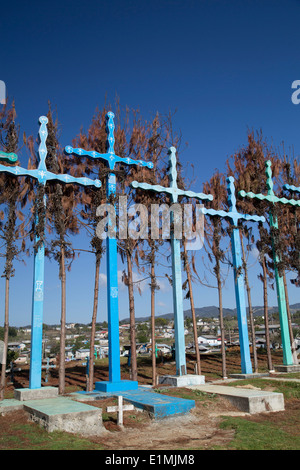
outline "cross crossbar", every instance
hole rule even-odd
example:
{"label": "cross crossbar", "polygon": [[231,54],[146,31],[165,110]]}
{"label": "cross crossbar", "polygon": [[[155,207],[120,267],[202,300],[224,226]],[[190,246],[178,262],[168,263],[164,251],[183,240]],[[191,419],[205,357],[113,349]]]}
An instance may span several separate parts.
{"label": "cross crossbar", "polygon": [[153,163],[141,160],[135,160],[128,157],[124,158],[119,156],[115,154],[114,145],[115,141],[114,134],[115,125],[114,124],[114,113],[110,112],[106,115],[107,126],[106,124],[106,129],[108,133],[107,141],[108,143],[108,153],[101,154],[95,151],[90,151],[80,148],[74,148],[71,146],[66,146],[64,151],[68,154],[76,154],[81,156],[85,156],[89,157],[93,159],[101,159],[107,162],[109,166],[110,170],[113,170],[116,163],[120,163],[128,165],[135,165],[147,167],[151,169],[153,168]]}

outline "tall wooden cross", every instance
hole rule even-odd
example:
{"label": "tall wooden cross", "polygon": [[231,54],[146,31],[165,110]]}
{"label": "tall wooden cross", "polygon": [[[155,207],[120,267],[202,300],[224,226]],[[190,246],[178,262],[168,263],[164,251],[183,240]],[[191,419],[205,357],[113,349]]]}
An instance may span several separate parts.
{"label": "tall wooden cross", "polygon": [[[275,275],[277,294],[278,308],[280,321],[283,352],[283,361],[284,365],[294,365],[293,357],[291,349],[291,344],[288,324],[285,292],[284,287],[284,281],[278,270],[279,257],[274,248],[274,239],[272,240],[273,246],[273,258],[275,269]],[[280,198],[275,195],[273,188],[273,182],[272,175],[271,162],[269,159],[266,163],[266,167],[267,185],[268,191],[267,195],[260,194],[256,194],[252,192],[246,192],[243,190],[239,192],[240,196],[243,197],[256,198],[256,199],[268,201],[271,205],[269,215],[270,227],[273,228],[278,229],[278,223],[277,216],[273,214],[272,207],[278,203],[300,207],[300,200],[288,199],[284,197]]]}
{"label": "tall wooden cross", "polygon": [[[137,382],[121,380],[120,367],[120,351],[119,328],[118,286],[117,253],[117,241],[116,237],[110,237],[110,230],[106,239],[107,269],[107,297],[108,311],[109,355],[109,381],[95,382],[95,389],[101,391],[110,392],[134,389],[138,387]],[[101,154],[95,151],[89,151],[84,149],[67,146],[64,151],[68,154],[76,154],[82,156],[86,156],[93,159],[100,159],[106,161],[111,171],[114,170],[115,164],[138,165],[150,168],[153,168],[153,163],[140,160],[134,160],[130,158],[123,158],[116,155],[114,149],[115,138],[114,137],[114,113],[108,112],[106,116],[106,130],[108,134],[107,140],[108,148],[107,153]],[[107,178],[107,201],[109,196],[116,194],[116,177],[114,173],[110,173]]]}
{"label": "tall wooden cross", "polygon": [[218,210],[202,208],[203,213],[213,216],[217,216],[229,219],[232,225],[231,240],[232,256],[233,260],[234,276],[235,291],[237,310],[237,314],[239,330],[240,349],[241,357],[241,368],[243,374],[252,374],[252,367],[250,355],[246,308],[244,276],[242,266],[241,245],[238,224],[239,220],[257,221],[265,221],[264,217],[254,216],[238,213],[236,206],[236,202],[234,180],[232,176],[227,178],[227,189],[228,195],[229,211]]}
{"label": "tall wooden cross", "polygon": [[[34,269],[33,292],[32,308],[31,331],[31,351],[30,370],[29,389],[36,389],[41,387],[42,351],[42,337],[43,315],[44,283],[44,266],[45,248],[43,243],[34,253]],[[36,179],[40,184],[45,185],[49,181],[55,180],[67,184],[78,184],[84,186],[94,186],[98,188],[102,185],[99,180],[93,180],[84,177],[77,178],[67,174],[56,174],[47,170],[46,165],[46,159],[47,153],[46,140],[48,135],[47,128],[48,119],[44,116],[39,118],[40,125],[39,134],[40,140],[39,151],[39,161],[38,168],[29,170],[18,166],[10,167],[0,165],[0,172],[4,172],[12,174],[18,177],[26,176]],[[46,198],[44,202],[46,205]]]}
{"label": "tall wooden cross", "polygon": [[[186,365],[185,347],[184,326],[183,301],[182,290],[181,256],[180,247],[180,239],[175,238],[173,230],[171,236],[172,268],[173,305],[174,309],[175,348],[176,370],[176,375],[181,376],[187,374]],[[212,200],[214,196],[201,193],[195,193],[191,191],[185,191],[178,188],[177,183],[176,156],[176,150],[174,146],[169,149],[169,165],[170,163],[169,175],[170,187],[165,187],[158,185],[151,185],[147,183],[141,183],[134,181],[131,183],[132,187],[141,189],[154,191],[158,193],[165,193],[170,195],[172,203],[178,203],[178,196],[184,196],[188,198],[194,198],[200,200],[206,199],[208,200]]]}

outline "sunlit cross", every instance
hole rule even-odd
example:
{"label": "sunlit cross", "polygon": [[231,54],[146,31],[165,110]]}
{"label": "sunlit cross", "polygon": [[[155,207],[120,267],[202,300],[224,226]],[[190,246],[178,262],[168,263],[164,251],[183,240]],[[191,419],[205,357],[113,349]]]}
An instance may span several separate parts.
{"label": "sunlit cross", "polygon": [[[175,348],[176,370],[176,375],[181,376],[187,374],[186,364],[184,326],[183,300],[182,291],[181,253],[180,250],[180,239],[174,237],[174,232],[172,232],[171,237],[172,267],[172,278],[173,298],[175,337]],[[164,187],[160,185],[153,185],[146,183],[134,181],[131,184],[132,187],[170,195],[172,202],[176,204],[179,196],[183,196],[187,198],[194,198],[198,200],[212,200],[213,196],[208,194],[200,193],[196,193],[192,191],[186,191],[179,189],[177,184],[176,153],[175,147],[171,147],[169,150],[169,177],[170,187]]]}
{"label": "sunlit cross", "polygon": [[[283,276],[279,273],[278,266],[280,259],[278,255],[275,251],[274,242],[273,236],[273,258],[275,269],[275,274],[277,293],[278,306],[280,321],[283,352],[283,359],[284,365],[293,365],[295,361],[292,354],[290,336],[289,332],[285,293]],[[274,192],[273,186],[274,187],[272,175],[272,165],[269,159],[266,163],[266,173],[267,179],[266,183],[268,190],[267,195],[261,194],[256,194],[252,192],[246,192],[243,190],[239,192],[241,197],[248,197],[254,199],[258,199],[262,201],[266,201],[270,203],[269,219],[271,228],[278,229],[278,222],[276,214],[274,214],[272,209],[274,205],[278,203],[288,205],[296,206],[300,207],[300,200],[288,199],[284,197],[277,197]]]}
{"label": "sunlit cross", "polygon": [[[29,389],[36,389],[41,387],[42,349],[43,310],[44,290],[44,266],[45,248],[43,243],[34,253],[34,271],[33,294],[32,314],[31,325],[31,349],[30,370]],[[0,172],[8,173],[18,177],[30,177],[37,180],[40,184],[45,185],[49,181],[57,181],[64,183],[78,184],[84,186],[92,186],[99,188],[102,183],[98,180],[94,180],[86,178],[77,178],[67,174],[56,174],[47,170],[46,165],[47,150],[46,141],[48,135],[47,126],[48,120],[46,116],[39,117],[40,127],[39,131],[40,143],[38,151],[39,155],[39,163],[37,169],[26,169],[19,166],[11,167],[0,165]],[[44,202],[46,206],[46,200],[44,197]]]}

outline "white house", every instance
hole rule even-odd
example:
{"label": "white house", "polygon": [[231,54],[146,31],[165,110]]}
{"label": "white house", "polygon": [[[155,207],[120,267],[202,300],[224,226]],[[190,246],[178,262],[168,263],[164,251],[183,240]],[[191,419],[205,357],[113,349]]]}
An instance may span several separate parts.
{"label": "white house", "polygon": [[208,335],[206,336],[199,336],[198,339],[198,345],[202,345],[212,347],[221,346],[221,342],[218,338],[213,336]]}
{"label": "white house", "polygon": [[90,356],[90,350],[88,349],[80,349],[76,351],[75,355],[75,359],[85,359]]}

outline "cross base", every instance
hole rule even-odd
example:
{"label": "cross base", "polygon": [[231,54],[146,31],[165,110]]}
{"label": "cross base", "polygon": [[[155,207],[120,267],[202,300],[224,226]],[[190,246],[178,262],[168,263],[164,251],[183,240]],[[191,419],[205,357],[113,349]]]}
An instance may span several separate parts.
{"label": "cross base", "polygon": [[170,385],[176,387],[186,387],[196,385],[200,385],[205,384],[205,376],[203,375],[198,375],[184,374],[186,375],[177,376],[173,375],[159,376],[159,384]]}
{"label": "cross base", "polygon": [[138,383],[137,381],[125,380],[120,380],[122,381],[114,382],[105,381],[101,382],[96,382],[95,385],[95,390],[97,391],[108,392],[116,392],[132,390],[137,390],[138,388]]}

